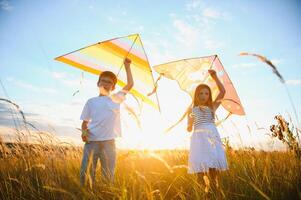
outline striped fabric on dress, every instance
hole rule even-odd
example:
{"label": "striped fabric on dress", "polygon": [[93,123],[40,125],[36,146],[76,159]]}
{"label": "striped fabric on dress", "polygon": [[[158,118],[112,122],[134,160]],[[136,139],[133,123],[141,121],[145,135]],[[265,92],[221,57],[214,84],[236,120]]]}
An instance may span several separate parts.
{"label": "striped fabric on dress", "polygon": [[194,107],[192,113],[192,115],[194,119],[194,128],[202,124],[214,123],[214,118],[212,110],[208,107],[206,106],[203,106],[199,107]]}

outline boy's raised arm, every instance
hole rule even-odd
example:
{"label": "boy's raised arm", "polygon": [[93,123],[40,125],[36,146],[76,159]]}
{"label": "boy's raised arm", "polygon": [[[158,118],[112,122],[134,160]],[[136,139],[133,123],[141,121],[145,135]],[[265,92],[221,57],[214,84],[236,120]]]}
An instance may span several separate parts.
{"label": "boy's raised arm", "polygon": [[127,77],[127,83],[123,88],[122,90],[126,92],[131,91],[129,90],[133,87],[134,83],[130,67],[131,61],[130,59],[126,58],[125,57],[124,64],[125,68]]}

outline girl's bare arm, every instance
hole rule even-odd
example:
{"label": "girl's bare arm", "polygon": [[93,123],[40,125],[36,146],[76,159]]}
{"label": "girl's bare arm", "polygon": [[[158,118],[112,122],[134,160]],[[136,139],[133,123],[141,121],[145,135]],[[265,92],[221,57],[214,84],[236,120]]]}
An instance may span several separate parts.
{"label": "girl's bare arm", "polygon": [[213,103],[213,107],[214,111],[216,111],[218,107],[219,107],[221,103],[223,98],[224,98],[226,91],[223,85],[219,79],[218,78],[215,70],[208,70],[208,71],[210,75],[216,83],[219,90],[219,94],[218,95],[214,101]]}
{"label": "girl's bare arm", "polygon": [[193,125],[193,117],[191,116],[192,112],[192,109],[190,108],[187,114],[188,118],[187,127],[187,131],[190,132],[192,131]]}

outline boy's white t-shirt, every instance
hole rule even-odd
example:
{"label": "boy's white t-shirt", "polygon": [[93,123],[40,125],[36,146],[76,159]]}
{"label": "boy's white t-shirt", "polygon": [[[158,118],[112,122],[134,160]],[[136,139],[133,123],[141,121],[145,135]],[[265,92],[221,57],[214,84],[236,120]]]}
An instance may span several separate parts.
{"label": "boy's white t-shirt", "polygon": [[83,109],[82,113],[80,117],[81,120],[89,121],[88,125],[89,133],[89,141],[104,141],[113,139],[121,136],[120,110],[120,104],[124,101],[126,93],[121,91],[111,96],[99,96],[91,98],[87,101]]}

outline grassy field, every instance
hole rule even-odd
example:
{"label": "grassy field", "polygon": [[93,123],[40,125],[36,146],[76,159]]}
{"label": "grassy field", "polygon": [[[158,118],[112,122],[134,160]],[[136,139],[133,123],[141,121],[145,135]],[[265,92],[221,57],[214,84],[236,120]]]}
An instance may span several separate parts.
{"label": "grassy field", "polygon": [[34,145],[17,145],[13,146],[1,143],[0,174],[0,199],[16,199],[206,199],[301,199],[301,163],[292,152],[268,152],[249,150],[227,150],[227,156],[229,164],[229,170],[221,174],[219,194],[210,192],[206,194],[204,185],[197,183],[195,176],[187,174],[187,151],[119,151],[114,184],[105,184],[100,177],[100,169],[98,165],[96,183],[94,187],[81,188],[79,184],[79,172],[82,149],[77,147],[66,147]]}

